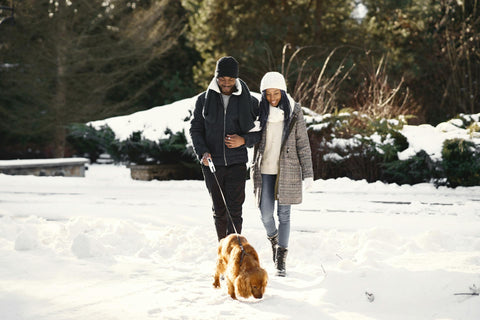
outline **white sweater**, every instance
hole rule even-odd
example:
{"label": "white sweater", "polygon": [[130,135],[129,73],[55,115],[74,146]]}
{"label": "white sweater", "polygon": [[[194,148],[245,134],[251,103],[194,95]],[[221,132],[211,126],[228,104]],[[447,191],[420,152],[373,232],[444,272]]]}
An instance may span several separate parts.
{"label": "white sweater", "polygon": [[284,111],[276,107],[270,106],[269,115],[265,130],[266,130],[266,143],[264,153],[262,158],[261,167],[261,174],[270,174],[274,175],[278,174],[280,153],[283,132],[284,122]]}

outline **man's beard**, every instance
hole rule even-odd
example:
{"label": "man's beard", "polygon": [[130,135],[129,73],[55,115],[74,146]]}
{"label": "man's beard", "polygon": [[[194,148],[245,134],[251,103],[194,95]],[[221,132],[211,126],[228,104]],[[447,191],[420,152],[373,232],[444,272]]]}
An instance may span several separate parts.
{"label": "man's beard", "polygon": [[228,95],[232,94],[234,89],[234,86],[220,86],[220,89],[223,94]]}

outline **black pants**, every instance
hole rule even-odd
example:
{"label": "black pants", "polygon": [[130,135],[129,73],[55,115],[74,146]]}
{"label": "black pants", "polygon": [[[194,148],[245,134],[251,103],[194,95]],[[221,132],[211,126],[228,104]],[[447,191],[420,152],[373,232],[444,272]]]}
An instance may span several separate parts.
{"label": "black pants", "polygon": [[217,166],[215,174],[222,189],[235,229],[232,227],[232,222],[228,216],[226,208],[215,178],[208,167],[202,165],[202,169],[206,185],[212,199],[213,205],[212,209],[218,240],[220,240],[229,234],[237,232],[241,234],[242,226],[242,208],[245,198],[246,168],[246,164],[236,164],[229,166]]}

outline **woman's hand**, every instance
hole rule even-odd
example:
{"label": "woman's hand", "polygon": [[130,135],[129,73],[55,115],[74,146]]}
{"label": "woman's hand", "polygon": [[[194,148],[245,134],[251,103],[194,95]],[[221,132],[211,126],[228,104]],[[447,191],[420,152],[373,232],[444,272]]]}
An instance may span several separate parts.
{"label": "woman's hand", "polygon": [[234,135],[227,135],[225,138],[225,145],[229,148],[236,148],[241,146],[245,144],[245,139],[242,137],[236,134],[232,134]]}

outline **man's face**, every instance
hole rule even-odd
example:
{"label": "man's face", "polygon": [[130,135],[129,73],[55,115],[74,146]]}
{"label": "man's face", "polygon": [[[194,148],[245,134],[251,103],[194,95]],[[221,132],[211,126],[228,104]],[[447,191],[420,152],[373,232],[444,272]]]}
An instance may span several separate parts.
{"label": "man's face", "polygon": [[233,78],[225,76],[223,77],[219,77],[217,78],[217,82],[219,86],[222,93],[226,95],[229,95],[233,93],[233,90],[235,86],[236,78]]}

